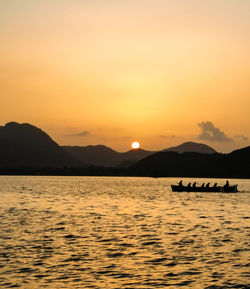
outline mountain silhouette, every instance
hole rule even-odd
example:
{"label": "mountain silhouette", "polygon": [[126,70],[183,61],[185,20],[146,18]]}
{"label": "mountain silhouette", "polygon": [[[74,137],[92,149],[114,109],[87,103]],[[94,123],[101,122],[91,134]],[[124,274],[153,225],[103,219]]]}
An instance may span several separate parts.
{"label": "mountain silhouette", "polygon": [[155,151],[149,151],[142,149],[138,148],[140,149],[135,149],[129,150],[129,151],[124,153],[120,153],[120,157],[121,161],[120,166],[124,167],[128,167],[137,162],[137,161],[142,159],[155,153]]}
{"label": "mountain silhouette", "polygon": [[87,165],[100,166],[116,166],[120,163],[119,154],[119,153],[108,147],[103,145],[90,145],[86,146],[63,146],[64,149],[69,153],[76,159],[87,164]]}
{"label": "mountain silhouette", "polygon": [[217,152],[211,147],[205,144],[193,142],[185,142],[177,146],[168,148],[163,150],[164,151],[174,151],[179,153],[190,152],[194,152],[206,154],[212,154]]}
{"label": "mountain silhouette", "polygon": [[4,126],[0,126],[0,166],[21,167],[19,166],[40,167],[48,166],[53,167],[61,167],[67,165],[73,166],[80,165],[80,161],[76,160],[67,152],[55,142],[44,132],[40,129],[27,123],[21,124],[14,122],[9,122]]}
{"label": "mountain silhouette", "polygon": [[[62,146],[68,152],[76,159],[89,165],[97,166],[112,167],[128,167],[134,164],[138,161],[152,154],[156,153],[156,151],[150,151],[142,149],[133,149],[123,153],[118,152],[106,146],[102,145],[90,145],[86,146]],[[192,152],[207,153],[211,154],[216,152],[215,150],[207,145],[193,142],[187,142],[177,146],[168,148],[162,151],[176,151],[180,153],[185,152]]]}
{"label": "mountain silhouette", "polygon": [[131,167],[131,171],[132,175],[145,176],[184,177],[219,177],[250,178],[250,146],[242,149],[234,151],[229,154],[222,154],[218,153],[208,154],[204,154],[193,152],[180,153],[171,151],[157,153],[147,157],[139,161]]}
{"label": "mountain silhouette", "polygon": [[133,164],[139,160],[145,157],[156,152],[151,151],[147,151],[142,149],[134,149],[127,152],[121,153],[114,150],[106,146],[102,145],[91,145],[87,146],[63,146],[63,148],[75,158],[84,163],[90,165],[95,166],[116,167],[120,166],[127,167]]}
{"label": "mountain silhouette", "polygon": [[[20,168],[24,167],[37,168],[62,168],[56,173],[61,174],[67,174],[114,175],[162,176],[225,177],[250,177],[250,147],[246,147],[227,154],[216,153],[214,149],[204,144],[189,142],[184,143],[175,147],[171,147],[159,152],[136,149],[121,153],[103,145],[75,146],[60,146],[54,141],[42,130],[28,123],[20,124],[16,122],[9,122],[4,126],[0,126],[0,168]],[[53,170],[48,170],[43,173],[55,173]],[[66,166],[70,168],[67,172]]]}
{"label": "mountain silhouette", "polygon": [[246,160],[250,162],[250,146],[247,146],[249,147],[245,147],[237,150],[232,151],[229,155],[228,153],[229,158],[233,159],[237,159],[242,161],[242,160],[246,158]]}

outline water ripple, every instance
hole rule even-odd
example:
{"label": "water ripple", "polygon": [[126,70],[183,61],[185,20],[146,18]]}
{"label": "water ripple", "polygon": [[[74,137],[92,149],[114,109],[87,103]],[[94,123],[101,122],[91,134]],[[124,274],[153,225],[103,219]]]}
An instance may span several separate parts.
{"label": "water ripple", "polygon": [[[249,288],[249,233],[250,181],[242,180],[246,193],[237,194],[174,193],[170,191],[170,184],[178,181],[173,179],[127,178],[47,177],[0,177],[0,241],[0,287],[5,288],[95,288],[124,289],[179,288],[205,288],[209,289],[242,288]],[[231,182],[240,182],[238,179]]]}

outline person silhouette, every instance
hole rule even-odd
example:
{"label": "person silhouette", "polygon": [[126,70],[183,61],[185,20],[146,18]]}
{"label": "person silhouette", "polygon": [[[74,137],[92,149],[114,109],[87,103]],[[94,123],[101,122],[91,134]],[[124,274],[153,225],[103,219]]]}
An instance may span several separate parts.
{"label": "person silhouette", "polygon": [[209,182],[208,182],[205,187],[208,188],[209,188],[210,184]]}
{"label": "person silhouette", "polygon": [[227,179],[226,183],[223,188],[224,188],[224,191],[228,191],[229,187],[229,183]]}
{"label": "person silhouette", "polygon": [[187,188],[186,186],[186,191],[190,192],[192,190],[191,183],[188,183]]}
{"label": "person silhouette", "polygon": [[182,181],[183,180],[180,180],[179,185],[179,186],[183,186]]}

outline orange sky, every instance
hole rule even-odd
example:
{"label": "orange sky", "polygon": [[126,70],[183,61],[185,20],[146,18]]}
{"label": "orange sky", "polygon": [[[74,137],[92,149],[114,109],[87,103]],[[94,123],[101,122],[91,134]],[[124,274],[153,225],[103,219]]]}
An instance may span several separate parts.
{"label": "orange sky", "polygon": [[[250,75],[250,1],[246,0],[129,0],[125,1],[113,0],[68,0],[9,0],[0,2],[0,68],[1,126],[9,121],[28,122],[41,128],[50,134],[60,144],[84,145],[91,144],[104,144],[120,151],[127,150],[134,139],[140,141],[144,149],[160,149],[189,140],[204,142],[220,151],[227,152],[233,149],[249,145],[250,133],[250,95],[249,91]],[[219,138],[218,131],[226,137]],[[207,121],[213,122],[210,129]]]}

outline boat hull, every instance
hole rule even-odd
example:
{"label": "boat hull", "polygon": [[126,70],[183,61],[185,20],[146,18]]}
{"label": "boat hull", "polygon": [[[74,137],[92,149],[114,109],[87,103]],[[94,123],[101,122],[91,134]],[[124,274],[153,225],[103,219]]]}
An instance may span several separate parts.
{"label": "boat hull", "polygon": [[208,187],[192,187],[175,185],[171,185],[172,191],[175,192],[222,192],[226,193],[233,192],[238,192],[237,185],[230,186],[226,187],[224,186]]}

